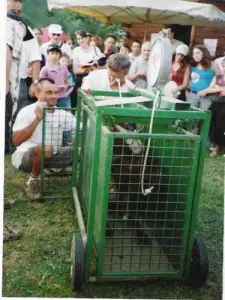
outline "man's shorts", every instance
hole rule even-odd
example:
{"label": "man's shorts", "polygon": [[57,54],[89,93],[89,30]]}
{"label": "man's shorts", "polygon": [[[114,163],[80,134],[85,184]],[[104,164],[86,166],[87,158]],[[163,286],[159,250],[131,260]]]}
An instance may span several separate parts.
{"label": "man's shorts", "polygon": [[[44,167],[47,168],[54,168],[59,169],[67,167],[72,165],[73,153],[73,148],[70,146],[66,147],[61,147],[59,151],[54,155],[53,154],[52,158],[44,162]],[[24,153],[21,164],[19,168],[19,170],[24,171],[22,172],[30,173],[32,172],[32,168],[35,151],[36,151],[37,147],[33,147]]]}

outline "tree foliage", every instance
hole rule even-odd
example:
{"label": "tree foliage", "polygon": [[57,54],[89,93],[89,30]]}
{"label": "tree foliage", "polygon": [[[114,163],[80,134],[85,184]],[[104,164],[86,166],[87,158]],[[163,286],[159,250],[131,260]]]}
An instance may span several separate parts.
{"label": "tree foliage", "polygon": [[108,33],[113,33],[119,38],[123,37],[125,33],[123,29],[120,25],[112,25],[108,26],[86,16],[65,11],[64,10],[50,11],[48,9],[46,0],[23,0],[23,8],[24,18],[31,28],[38,27],[42,28],[47,27],[51,24],[60,24],[65,32],[74,37],[74,32],[76,31],[83,30],[89,32],[93,35],[96,35],[104,39]]}

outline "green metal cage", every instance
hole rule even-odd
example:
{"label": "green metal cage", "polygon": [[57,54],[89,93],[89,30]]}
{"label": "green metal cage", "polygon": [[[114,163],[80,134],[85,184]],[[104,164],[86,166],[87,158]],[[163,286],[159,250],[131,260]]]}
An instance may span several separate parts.
{"label": "green metal cage", "polygon": [[[42,143],[41,181],[41,200],[63,198],[72,198],[71,190],[73,155],[73,146],[76,140],[75,136],[76,124],[76,109],[62,108],[54,108],[55,111],[54,116],[51,112],[51,108],[44,108],[43,120]],[[54,154],[49,160],[48,157],[49,153],[48,149],[57,150],[57,154]],[[67,113],[66,118],[64,116],[65,112]]]}
{"label": "green metal cage", "polygon": [[[154,93],[137,91],[120,95],[115,92],[92,92],[91,96],[79,90],[79,97],[77,115],[77,138],[74,149],[72,185],[73,195],[80,232],[74,234],[71,251],[72,262],[71,271],[73,290],[79,290],[84,282],[92,281],[151,278],[163,277],[169,279],[176,279],[189,280],[193,286],[200,286],[204,284],[207,278],[208,270],[207,250],[202,239],[195,234],[200,192],[201,181],[210,120],[210,113],[192,108],[189,103],[170,99],[160,95],[159,105],[154,115],[152,132],[149,134],[149,125],[153,110]],[[200,135],[194,135],[191,131],[196,121],[201,122]],[[81,159],[78,161],[78,153],[81,144]],[[80,125],[82,123],[82,135],[80,140]],[[122,106],[120,100],[124,100]]]}

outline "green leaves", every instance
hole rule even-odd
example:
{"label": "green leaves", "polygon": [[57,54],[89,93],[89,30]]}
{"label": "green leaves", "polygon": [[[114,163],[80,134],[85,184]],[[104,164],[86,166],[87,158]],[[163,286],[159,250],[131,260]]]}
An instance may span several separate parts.
{"label": "green leaves", "polygon": [[74,38],[74,32],[76,31],[83,30],[89,32],[93,35],[96,35],[104,39],[107,35],[111,33],[115,34],[118,38],[122,37],[125,31],[123,29],[120,25],[112,25],[108,26],[95,20],[83,15],[78,14],[74,14],[63,10],[59,10],[49,11],[48,9],[46,0],[35,0],[35,6],[32,0],[23,0],[23,12],[24,18],[28,24],[31,28],[38,27],[42,28],[47,27],[51,24],[60,24],[63,28],[63,30]]}

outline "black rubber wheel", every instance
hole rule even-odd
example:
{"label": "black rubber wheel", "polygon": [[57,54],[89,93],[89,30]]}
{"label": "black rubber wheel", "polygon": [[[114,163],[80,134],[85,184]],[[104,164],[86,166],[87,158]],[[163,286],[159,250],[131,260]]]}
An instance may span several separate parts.
{"label": "black rubber wheel", "polygon": [[73,236],[71,248],[71,271],[72,289],[74,291],[80,291],[83,285],[84,281],[84,247],[81,233],[75,233],[77,234],[73,234]]}
{"label": "black rubber wheel", "polygon": [[191,286],[195,288],[199,288],[203,286],[206,282],[208,277],[209,268],[208,253],[207,248],[201,236],[200,235],[196,235],[192,252],[192,255],[190,269],[190,273],[188,282]]}

